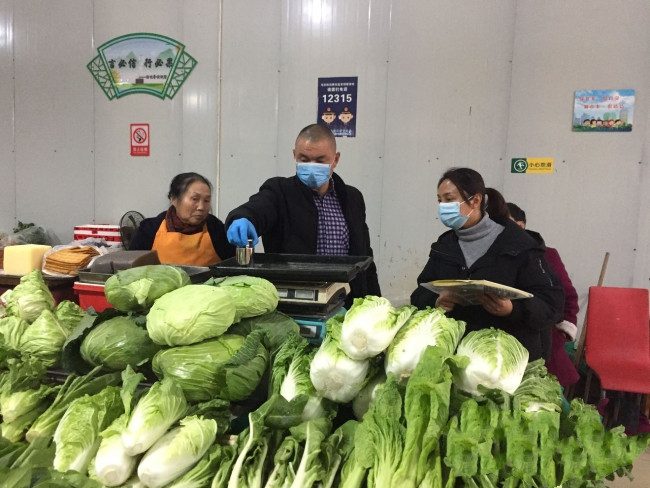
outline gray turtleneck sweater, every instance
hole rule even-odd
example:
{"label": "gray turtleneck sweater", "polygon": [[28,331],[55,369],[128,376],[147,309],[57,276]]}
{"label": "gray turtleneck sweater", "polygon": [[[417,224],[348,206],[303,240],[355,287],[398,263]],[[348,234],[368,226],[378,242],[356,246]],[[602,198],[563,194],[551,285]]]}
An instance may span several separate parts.
{"label": "gray turtleneck sweater", "polygon": [[469,268],[477,260],[484,255],[500,233],[504,230],[503,226],[490,219],[486,211],[483,217],[478,223],[471,227],[466,229],[458,229],[455,231],[459,240],[459,244],[465,258],[466,264]]}

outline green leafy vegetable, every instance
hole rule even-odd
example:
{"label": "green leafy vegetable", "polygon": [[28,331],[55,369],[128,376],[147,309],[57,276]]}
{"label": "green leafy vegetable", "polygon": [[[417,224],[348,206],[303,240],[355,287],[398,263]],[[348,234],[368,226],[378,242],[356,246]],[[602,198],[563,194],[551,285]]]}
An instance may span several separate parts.
{"label": "green leafy vegetable", "polygon": [[153,370],[159,378],[171,378],[175,380],[190,401],[204,401],[216,396],[234,401],[245,399],[255,390],[266,368],[268,360],[268,353],[261,342],[262,332],[252,334],[245,338],[238,335],[224,334],[218,338],[187,346],[182,346],[161,350],[154,357],[152,362]]}
{"label": "green leafy vegetable", "polygon": [[418,364],[427,347],[436,345],[442,348],[449,354],[453,354],[457,347],[459,342],[465,331],[465,322],[446,317],[442,308],[427,308],[414,313],[397,333],[388,348],[385,360],[385,372],[395,374],[400,381],[405,382]]}
{"label": "green leafy vegetable", "polygon": [[101,442],[89,471],[105,486],[111,487],[123,485],[134,473],[138,458],[127,454],[122,443],[121,437],[126,425],[128,415],[125,413],[119,417],[107,428],[101,432]]}
{"label": "green leafy vegetable", "polygon": [[30,325],[27,321],[15,316],[6,316],[0,320],[0,333],[3,339],[4,345],[13,350],[18,351],[21,339],[24,332]]}
{"label": "green leafy vegetable", "polygon": [[362,420],[364,414],[368,411],[376,393],[377,388],[386,381],[386,375],[384,371],[380,371],[373,376],[354,398],[352,402],[352,406],[355,417],[359,420]]}
{"label": "green leafy vegetable", "polygon": [[75,399],[69,406],[58,425],[53,438],[56,445],[56,451],[53,466],[57,471],[64,472],[71,470],[85,474],[91,461],[95,456],[101,440],[100,433],[124,412],[120,394],[120,388],[115,386],[109,386],[100,392],[92,396],[88,395]]}
{"label": "green leafy vegetable", "polygon": [[74,330],[86,313],[79,305],[69,300],[62,300],[56,307],[54,311],[56,316],[60,323],[70,331]]}
{"label": "green leafy vegetable", "polygon": [[269,281],[263,278],[245,275],[241,275],[222,278],[214,278],[208,283],[225,290],[229,293],[234,303],[236,310],[235,316],[232,322],[238,322],[243,318],[253,317],[269,313],[276,309],[279,299],[278,293],[276,287]]}
{"label": "green leafy vegetable", "polygon": [[311,362],[310,369],[310,378],[312,383],[319,395],[330,400],[341,403],[346,403],[352,400],[361,390],[367,382],[370,370],[370,363],[368,359],[360,360],[350,359],[343,350],[341,344],[341,324],[343,320],[343,315],[338,315],[326,321],[327,332],[323,341]]}
{"label": "green leafy vegetable", "polygon": [[369,410],[364,416],[355,433],[355,454],[357,461],[362,466],[370,470],[368,484],[377,488],[390,488],[398,485],[394,483],[394,477],[399,466],[404,446],[406,430],[401,422],[402,414],[402,398],[398,388],[398,382],[394,375],[389,374],[386,381],[378,388],[375,399]]}
{"label": "green leafy vegetable", "polygon": [[323,405],[327,401],[318,394],[310,379],[310,366],[316,350],[308,341],[297,333],[293,333],[281,347],[275,357],[271,374],[272,392],[281,394],[286,400],[290,401],[301,395],[305,397],[306,401],[302,416],[303,421],[327,416],[326,408],[331,409],[329,405]]}
{"label": "green leafy vegetable", "polygon": [[36,356],[48,366],[52,367],[59,364],[62,348],[71,331],[60,323],[55,314],[49,310],[43,310],[39,316],[25,329],[18,344],[18,348],[23,354]]}
{"label": "green leafy vegetable", "polygon": [[170,378],[165,378],[153,384],[135,406],[127,423],[127,427],[122,434],[122,441],[127,455],[134,456],[144,452],[152,446],[174,423],[185,415],[187,411],[187,401],[180,386]]}
{"label": "green leafy vegetable", "polygon": [[202,488],[207,487],[214,482],[213,486],[224,486],[227,480],[224,476],[224,472],[227,474],[235,456],[235,449],[231,446],[224,446],[217,444],[213,444],[196,465],[189,471],[182,476],[171,483],[167,488]]}
{"label": "green leafy vegetable", "polygon": [[478,386],[482,385],[487,388],[498,388],[512,394],[520,384],[528,362],[529,355],[527,349],[513,336],[500,329],[488,328],[469,332],[461,341],[456,351],[457,355],[467,356],[470,360],[468,366],[458,373],[457,385],[463,390],[475,395],[479,394]]}
{"label": "green leafy vegetable", "polygon": [[188,285],[163,295],[157,300],[147,315],[147,329],[152,340],[156,343],[162,345],[173,346],[194,344],[223,334],[233,322],[235,315],[235,306],[229,293],[223,289],[207,285]]}
{"label": "green leafy vegetable", "polygon": [[36,269],[21,277],[19,284],[15,286],[9,295],[5,298],[7,315],[14,316],[24,320],[30,323],[34,321],[44,310],[53,311],[55,302],[51,292],[45,283],[40,269]]}
{"label": "green leafy vegetable", "polygon": [[363,298],[355,298],[350,309],[345,315],[341,330],[341,340],[340,347],[351,359],[360,360],[371,358],[379,354],[387,348],[400,328],[404,325],[416,308],[410,305],[404,305],[395,309],[386,298],[374,296],[367,296]]}
{"label": "green leafy vegetable", "polygon": [[262,330],[264,333],[263,344],[270,353],[274,355],[282,344],[286,341],[288,336],[293,333],[300,334],[300,328],[297,322],[292,318],[281,312],[276,310],[259,316],[241,319],[238,323],[233,324],[226,332],[246,336],[256,330]]}
{"label": "green leafy vegetable", "polygon": [[560,385],[556,378],[548,373],[543,359],[539,359],[527,364],[521,383],[515,391],[513,397],[513,408],[519,410],[530,412],[548,411],[553,412],[562,412],[562,390]]}
{"label": "green leafy vegetable", "polygon": [[120,393],[123,414],[118,417],[105,429],[100,433],[101,441],[95,457],[90,464],[88,471],[90,477],[99,481],[104,486],[120,486],[128,480],[134,472],[138,458],[127,454],[124,448],[121,437],[132,409],[135,391],[138,385],[144,378],[143,374],[134,372],[131,367],[127,366],[122,373],[122,386]]}
{"label": "green leafy vegetable", "polygon": [[117,309],[127,312],[145,311],[151,308],[155,301],[162,296],[174,290],[190,284],[190,277],[182,268],[168,265],[146,265],[119,271],[106,280],[104,290],[107,301]]}
{"label": "green leafy vegetable", "polygon": [[101,323],[90,331],[82,341],[80,353],[84,360],[95,367],[101,365],[110,370],[121,371],[128,365],[136,367],[149,361],[160,348],[150,339],[146,329],[138,325],[131,317],[123,316],[117,316]]}
{"label": "green leafy vegetable", "polygon": [[86,375],[82,376],[69,375],[65,381],[51,405],[48,408],[32,425],[25,435],[28,442],[33,442],[39,439],[46,441],[51,439],[59,423],[72,401],[85,395],[93,395],[101,391],[108,386],[120,384],[120,373],[113,373],[97,376],[100,370],[99,366]]}
{"label": "green leafy vegetable", "polygon": [[217,426],[214,420],[191,416],[181,420],[180,427],[174,428],[158,440],[146,453],[138,465],[137,471],[139,479],[150,488],[163,487],[188,471],[199,461],[215,441]]}

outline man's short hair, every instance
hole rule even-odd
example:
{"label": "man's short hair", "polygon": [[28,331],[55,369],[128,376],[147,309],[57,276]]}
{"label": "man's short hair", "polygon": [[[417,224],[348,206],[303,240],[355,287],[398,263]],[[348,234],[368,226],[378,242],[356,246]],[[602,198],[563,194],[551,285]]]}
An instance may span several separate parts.
{"label": "man's short hair", "polygon": [[322,140],[329,140],[332,144],[335,151],[336,151],[336,139],[331,130],[327,127],[323,125],[319,124],[310,124],[302,129],[299,133],[296,139],[296,143],[299,139],[304,138],[314,142],[318,142]]}

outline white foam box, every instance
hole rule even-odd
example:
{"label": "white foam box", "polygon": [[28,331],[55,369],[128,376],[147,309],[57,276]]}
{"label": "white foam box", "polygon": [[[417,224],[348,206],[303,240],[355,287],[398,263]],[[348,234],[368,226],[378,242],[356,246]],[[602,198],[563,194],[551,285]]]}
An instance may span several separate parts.
{"label": "white foam box", "polygon": [[42,262],[44,254],[52,247],[48,245],[26,244],[21,245],[12,245],[4,248],[4,257],[3,261],[4,273],[7,275],[24,275],[36,269],[42,269]]}
{"label": "white foam box", "polygon": [[105,224],[87,224],[85,225],[74,226],[74,240],[79,241],[88,238],[93,238],[104,239],[108,244],[113,245],[113,244],[117,245],[121,244],[121,237],[119,225]]}

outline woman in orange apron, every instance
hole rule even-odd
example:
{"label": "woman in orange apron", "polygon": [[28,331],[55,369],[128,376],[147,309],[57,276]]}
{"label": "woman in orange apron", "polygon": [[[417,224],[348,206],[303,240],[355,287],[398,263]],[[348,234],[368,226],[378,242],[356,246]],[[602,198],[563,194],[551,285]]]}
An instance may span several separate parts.
{"label": "woman in orange apron", "polygon": [[235,249],[227,240],[223,223],[216,217],[210,213],[212,185],[206,178],[196,173],[182,173],[172,179],[168,196],[172,205],[158,216],[143,220],[129,245],[129,250],[156,250],[161,263],[195,266],[210,266],[230,257],[234,256]]}

